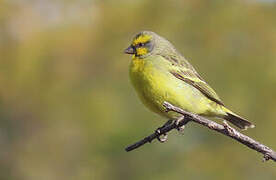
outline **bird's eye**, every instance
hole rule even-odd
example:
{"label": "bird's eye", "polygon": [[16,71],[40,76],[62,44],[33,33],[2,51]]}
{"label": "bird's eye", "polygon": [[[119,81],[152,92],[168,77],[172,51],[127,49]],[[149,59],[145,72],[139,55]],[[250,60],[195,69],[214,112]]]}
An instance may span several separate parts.
{"label": "bird's eye", "polygon": [[138,46],[140,47],[144,46],[144,43],[139,43]]}

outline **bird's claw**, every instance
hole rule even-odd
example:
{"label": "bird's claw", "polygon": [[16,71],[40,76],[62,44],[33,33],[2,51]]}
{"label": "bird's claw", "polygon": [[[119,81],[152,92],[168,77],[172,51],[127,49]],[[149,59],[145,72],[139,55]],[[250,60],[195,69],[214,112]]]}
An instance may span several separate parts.
{"label": "bird's claw", "polygon": [[168,120],[163,126],[156,129],[155,133],[157,136],[158,141],[162,143],[165,143],[163,142],[167,141],[168,137],[167,133],[165,133],[161,134],[161,129],[166,127],[172,123],[172,120]]}
{"label": "bird's claw", "polygon": [[179,123],[185,119],[185,117],[183,116],[181,117],[180,117],[174,121],[175,124],[177,128],[176,128],[180,134],[183,134],[184,132],[185,125],[179,126]]}
{"label": "bird's claw", "polygon": [[[165,143],[163,142],[167,141],[168,137],[167,133],[161,134],[160,129],[162,128],[158,128],[155,132],[157,136],[157,140],[162,143]],[[161,137],[162,136],[164,137]]]}
{"label": "bird's claw", "polygon": [[181,121],[185,119],[184,118],[186,117],[182,116],[180,117],[174,121],[175,125],[178,126]]}
{"label": "bird's claw", "polygon": [[185,125],[179,127],[177,127],[177,131],[182,135],[184,134]]}

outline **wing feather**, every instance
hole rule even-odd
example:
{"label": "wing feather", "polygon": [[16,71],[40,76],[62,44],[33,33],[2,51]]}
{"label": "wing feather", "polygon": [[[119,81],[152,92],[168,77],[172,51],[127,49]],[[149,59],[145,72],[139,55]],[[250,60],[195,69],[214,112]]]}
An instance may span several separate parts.
{"label": "wing feather", "polygon": [[169,56],[163,56],[163,58],[164,58],[171,62],[173,66],[170,72],[172,74],[177,78],[189,84],[197,89],[204,95],[211,100],[219,104],[224,106],[223,102],[222,101],[216,93],[203,79],[196,71],[192,65],[181,55],[177,54]]}
{"label": "wing feather", "polygon": [[219,104],[224,106],[223,102],[221,101],[219,97],[216,93],[208,84],[201,80],[200,79],[196,80],[186,75],[188,74],[183,75],[183,71],[179,73],[180,72],[175,72],[171,71],[172,74],[177,78],[184,81],[185,82],[189,84],[197,89],[204,95],[211,100]]}

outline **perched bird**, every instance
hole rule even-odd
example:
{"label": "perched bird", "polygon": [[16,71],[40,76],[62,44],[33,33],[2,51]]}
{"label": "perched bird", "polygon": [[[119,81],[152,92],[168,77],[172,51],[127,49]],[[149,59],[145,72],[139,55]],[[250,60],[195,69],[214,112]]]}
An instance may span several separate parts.
{"label": "perched bird", "polygon": [[242,129],[253,128],[253,124],[229,110],[225,106],[217,94],[203,79],[196,71],[192,65],[179,53],[169,41],[153,32],[147,31],[142,31],[135,36],[131,44],[124,52],[128,54],[132,54],[132,60],[129,67],[129,72],[131,81],[137,93],[144,105],[154,112],[171,119],[175,119],[179,117],[179,114],[172,112],[167,113],[163,104],[166,101],[189,112],[200,115],[210,117],[216,117],[224,119]]}

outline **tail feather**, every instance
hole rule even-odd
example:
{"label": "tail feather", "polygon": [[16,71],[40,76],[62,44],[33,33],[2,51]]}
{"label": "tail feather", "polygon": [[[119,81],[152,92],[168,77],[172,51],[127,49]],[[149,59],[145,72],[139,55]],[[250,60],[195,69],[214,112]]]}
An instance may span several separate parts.
{"label": "tail feather", "polygon": [[241,117],[233,113],[227,113],[227,115],[223,118],[228,121],[234,125],[244,130],[246,130],[248,128],[254,128],[255,126],[255,125]]}

